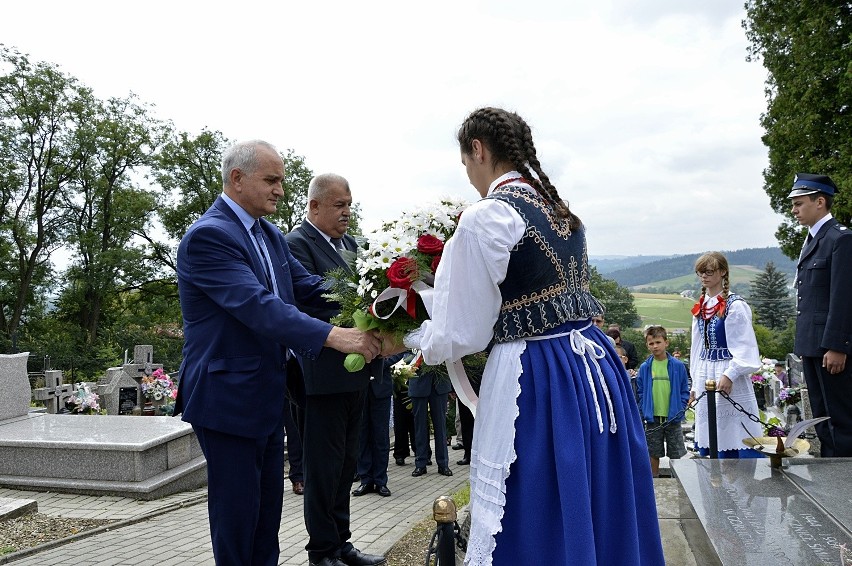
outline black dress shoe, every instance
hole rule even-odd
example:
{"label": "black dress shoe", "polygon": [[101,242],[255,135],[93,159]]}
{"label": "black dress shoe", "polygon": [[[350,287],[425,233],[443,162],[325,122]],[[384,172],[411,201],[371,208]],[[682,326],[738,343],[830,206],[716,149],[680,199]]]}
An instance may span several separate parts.
{"label": "black dress shoe", "polygon": [[461,466],[469,465],[470,463],[470,459],[468,458],[464,458],[458,461],[457,460],[457,465],[463,465]]}
{"label": "black dress shoe", "polygon": [[310,566],[346,566],[346,563],[336,558],[332,557],[325,557],[318,562],[309,561]]}
{"label": "black dress shoe", "polygon": [[352,496],[361,496],[370,493],[374,491],[374,484],[362,484],[352,492]]}
{"label": "black dress shoe", "polygon": [[401,458],[395,458],[395,462],[397,466],[404,466],[406,465],[405,458],[403,457]]}
{"label": "black dress shoe", "polygon": [[455,450],[459,450],[464,448],[464,446],[460,443],[457,442],[457,443],[452,446],[452,449]]}
{"label": "black dress shoe", "polygon": [[429,459],[426,464],[428,466],[434,465],[433,464],[433,463],[431,459]]}
{"label": "black dress shoe", "polygon": [[378,566],[387,564],[385,557],[376,555],[371,555],[363,553],[353,547],[348,553],[342,553],[339,560],[348,566]]}
{"label": "black dress shoe", "polygon": [[411,475],[414,477],[424,476],[427,472],[427,471],[425,467],[416,467],[412,473]]}
{"label": "black dress shoe", "polygon": [[387,486],[377,486],[375,492],[379,495],[384,497],[388,497],[391,496],[391,492]]}
{"label": "black dress shoe", "polygon": [[439,474],[445,476],[453,476],[453,472],[447,467],[443,467],[445,468],[439,468],[438,471]]}

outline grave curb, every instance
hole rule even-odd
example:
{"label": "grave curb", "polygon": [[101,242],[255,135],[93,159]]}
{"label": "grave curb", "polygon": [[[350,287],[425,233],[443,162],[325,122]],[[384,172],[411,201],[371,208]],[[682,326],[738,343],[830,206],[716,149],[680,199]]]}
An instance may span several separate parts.
{"label": "grave curb", "polygon": [[192,506],[206,501],[208,497],[207,493],[203,493],[188,498],[142,514],[135,517],[120,520],[72,535],[8,554],[0,556],[0,565],[6,564],[28,556],[105,532],[142,522],[160,515],[186,507]]}

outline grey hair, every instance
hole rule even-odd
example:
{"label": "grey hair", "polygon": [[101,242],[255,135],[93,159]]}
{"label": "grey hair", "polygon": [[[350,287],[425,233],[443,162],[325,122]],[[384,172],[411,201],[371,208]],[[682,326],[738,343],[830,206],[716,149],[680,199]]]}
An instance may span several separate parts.
{"label": "grey hair", "polygon": [[271,144],[262,140],[249,140],[236,143],[228,148],[223,152],[221,164],[221,170],[223,186],[228,186],[230,182],[230,174],[234,169],[238,169],[246,175],[251,175],[256,170],[258,165],[257,152],[257,147],[264,147],[278,154],[277,149]]}
{"label": "grey hair", "polygon": [[332,186],[340,184],[344,186],[347,191],[351,192],[348,181],[342,176],[332,173],[325,173],[316,176],[310,181],[308,189],[308,204],[312,200],[320,201],[324,199]]}

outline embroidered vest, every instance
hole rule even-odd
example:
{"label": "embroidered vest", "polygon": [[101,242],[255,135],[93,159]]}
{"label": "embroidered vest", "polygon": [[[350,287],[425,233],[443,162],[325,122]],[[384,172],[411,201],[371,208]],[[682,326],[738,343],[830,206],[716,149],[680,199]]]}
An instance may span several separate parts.
{"label": "embroidered vest", "polygon": [[501,309],[494,330],[495,342],[504,342],[543,334],[569,320],[585,319],[604,314],[604,308],[589,292],[589,272],[584,232],[582,228],[571,232],[567,220],[557,218],[539,195],[510,184],[497,188],[487,198],[503,201],[513,207],[525,222],[526,228],[522,238],[511,252],[505,280],[499,285],[502,297]]}
{"label": "embroidered vest", "polygon": [[[704,341],[704,346],[701,350],[699,355],[702,360],[718,361],[723,360],[728,360],[733,357],[727,346],[727,340],[725,330],[725,319],[719,317],[716,313],[707,321],[701,316],[697,317],[699,331]],[[726,300],[728,307],[735,301],[744,299],[740,296],[735,294],[729,294]]]}

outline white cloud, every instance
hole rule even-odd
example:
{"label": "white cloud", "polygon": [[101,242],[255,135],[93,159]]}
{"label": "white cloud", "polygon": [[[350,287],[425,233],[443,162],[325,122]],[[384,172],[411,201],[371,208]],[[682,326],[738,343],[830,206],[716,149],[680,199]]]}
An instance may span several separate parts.
{"label": "white cloud", "polygon": [[695,3],[672,0],[588,2],[550,0],[407,3],[386,1],[372,2],[167,2],[127,3],[53,0],[39,3],[39,18],[21,2],[4,8],[0,37],[34,59],[54,62],[104,97],[136,93],[182,130],[218,129],[231,139],[263,138],[306,157],[307,165],[317,172],[334,171],[348,177],[369,228],[415,203],[449,193],[475,199],[459,160],[454,133],[467,113],[482,105],[501,105],[517,111],[531,123],[544,169],[588,227],[590,254],[666,254],[772,245],[780,217],[771,211],[761,183],[767,155],[760,141],[764,72],[758,63],[745,63],[747,43],[739,23],[744,16],[741,2]]}

